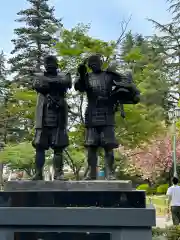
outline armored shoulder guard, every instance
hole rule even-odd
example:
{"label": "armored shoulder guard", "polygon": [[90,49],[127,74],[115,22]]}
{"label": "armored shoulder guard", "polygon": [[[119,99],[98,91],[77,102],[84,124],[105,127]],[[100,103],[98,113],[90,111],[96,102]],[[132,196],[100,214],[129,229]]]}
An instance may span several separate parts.
{"label": "armored shoulder guard", "polygon": [[124,74],[122,74],[118,72],[117,71],[110,68],[109,68],[105,71],[109,74],[112,75],[113,83],[113,85],[125,85],[126,83],[126,86],[129,82],[127,76]]}
{"label": "armored shoulder guard", "polygon": [[38,73],[34,73],[34,77],[33,86],[32,85],[33,89],[34,89],[38,92],[44,94],[45,94],[48,92],[49,88],[49,85],[47,80],[46,82],[46,78],[42,72],[36,72]]}
{"label": "armored shoulder guard", "polygon": [[64,74],[66,73],[61,72],[59,73],[58,74],[57,79],[60,84],[63,88],[70,89],[72,86],[72,79],[70,73]]}

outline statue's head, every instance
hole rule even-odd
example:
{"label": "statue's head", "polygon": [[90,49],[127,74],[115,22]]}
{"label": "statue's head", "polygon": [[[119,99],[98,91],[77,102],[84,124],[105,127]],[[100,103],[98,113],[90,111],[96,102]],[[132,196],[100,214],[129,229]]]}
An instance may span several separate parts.
{"label": "statue's head", "polygon": [[50,56],[45,57],[44,61],[44,65],[47,72],[52,73],[56,72],[58,68],[58,61],[56,57],[52,55],[48,55]]}
{"label": "statue's head", "polygon": [[95,73],[101,72],[102,70],[102,63],[101,56],[99,55],[93,55],[89,57],[88,60],[88,67]]}

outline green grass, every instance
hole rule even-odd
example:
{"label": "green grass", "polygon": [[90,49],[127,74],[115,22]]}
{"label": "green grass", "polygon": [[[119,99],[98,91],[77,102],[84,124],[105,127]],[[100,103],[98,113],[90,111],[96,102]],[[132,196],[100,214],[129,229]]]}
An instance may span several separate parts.
{"label": "green grass", "polygon": [[155,206],[156,210],[156,215],[159,216],[165,216],[167,213],[167,197],[165,195],[162,195],[158,196],[147,196],[146,198],[146,202],[147,204],[151,203]]}

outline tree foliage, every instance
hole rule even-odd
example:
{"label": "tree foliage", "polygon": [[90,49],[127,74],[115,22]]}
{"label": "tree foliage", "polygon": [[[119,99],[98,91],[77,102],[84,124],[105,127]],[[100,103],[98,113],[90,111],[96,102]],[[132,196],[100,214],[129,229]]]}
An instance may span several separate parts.
{"label": "tree foliage", "polygon": [[31,82],[32,77],[30,72],[36,68],[40,68],[41,64],[42,66],[43,57],[49,53],[51,49],[51,42],[53,39],[54,35],[57,31],[62,26],[61,21],[55,18],[54,13],[54,7],[50,7],[48,4],[49,0],[27,0],[31,6],[27,9],[19,11],[17,14],[19,18],[16,21],[20,23],[26,25],[21,27],[14,29],[14,32],[17,37],[11,41],[14,45],[14,50],[10,53],[14,55],[9,61],[12,67],[10,71],[18,74],[15,79],[21,83],[25,84],[30,81]]}
{"label": "tree foliage", "polygon": [[142,144],[150,140],[161,132],[166,130],[165,123],[167,116],[166,108],[167,92],[169,88],[168,82],[165,75],[161,70],[163,66],[163,59],[158,58],[157,54],[153,53],[152,42],[145,39],[141,36],[134,36],[129,32],[122,44],[122,51],[120,57],[122,59],[122,63],[121,68],[125,69],[131,69],[135,83],[141,92],[141,103],[137,105],[125,105],[126,118],[125,122],[118,114],[117,117],[117,128],[116,132],[120,142],[124,146],[132,148]]}
{"label": "tree foliage", "polygon": [[34,173],[34,150],[32,147],[30,142],[23,142],[16,145],[7,145],[4,149],[4,150],[0,152],[0,158],[2,163],[7,165],[10,169],[25,171],[29,176],[32,176]]}
{"label": "tree foliage", "polygon": [[1,143],[6,144],[9,138],[11,141],[11,137],[12,137],[14,133],[12,125],[14,124],[15,119],[10,113],[8,106],[11,100],[12,95],[11,92],[11,86],[10,88],[11,82],[12,81],[8,80],[8,74],[9,72],[7,68],[7,60],[3,52],[1,52],[0,57],[0,141]]}
{"label": "tree foliage", "polygon": [[173,104],[173,106],[176,105],[179,100],[179,91],[180,69],[180,50],[179,29],[180,29],[179,20],[180,14],[179,1],[175,0],[168,0],[169,7],[168,11],[169,10],[172,15],[172,20],[169,22],[164,24],[164,23],[157,22],[157,21],[153,19],[149,19],[149,21],[153,23],[156,29],[157,29],[161,32],[161,36],[156,36],[156,48],[160,49],[161,53],[166,59],[164,66],[166,71],[166,73],[169,77],[171,88],[169,91],[170,99]]}

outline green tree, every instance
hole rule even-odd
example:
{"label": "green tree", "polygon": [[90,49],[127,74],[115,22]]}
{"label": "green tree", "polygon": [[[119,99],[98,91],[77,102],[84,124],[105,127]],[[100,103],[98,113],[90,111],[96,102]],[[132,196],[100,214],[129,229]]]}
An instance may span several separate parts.
{"label": "green tree", "polygon": [[0,56],[0,82],[3,83],[6,81],[7,73],[7,69],[5,65],[6,63],[6,59],[3,51],[1,51]]}
{"label": "green tree", "polygon": [[12,117],[16,119],[16,120],[12,126],[14,129],[18,129],[15,136],[18,142],[25,141],[31,141],[34,131],[34,118],[36,102],[36,93],[35,91],[17,87],[17,85],[13,83],[11,91],[12,96],[11,98],[12,100],[8,103],[8,107],[7,107],[10,117]]}
{"label": "green tree", "polygon": [[83,170],[84,164],[85,166],[86,158],[84,151],[82,150],[82,146],[76,145],[77,146],[70,145],[64,155],[65,159],[65,163],[69,166],[72,171],[74,176],[76,180],[80,180],[81,176],[80,175],[80,171]]}
{"label": "green tree", "polygon": [[120,67],[124,69],[130,69],[132,72],[134,80],[141,92],[141,103],[136,105],[128,105],[124,106],[126,114],[126,118],[125,122],[118,114],[117,116],[117,128],[116,132],[120,142],[122,145],[131,148],[133,148],[145,143],[152,139],[153,136],[157,135],[162,131],[166,131],[165,122],[167,117],[167,113],[166,109],[168,104],[166,103],[168,98],[167,93],[170,86],[167,77],[163,71],[164,59],[156,53],[153,47],[152,42],[147,40],[140,35],[133,36],[130,32],[127,36],[122,44],[122,51],[120,57],[123,63]]}
{"label": "green tree", "polygon": [[6,66],[7,62],[5,56],[2,51],[0,55],[0,142],[4,142],[2,143],[6,144],[9,142],[16,141],[16,136],[20,131],[19,126],[17,129],[15,126],[17,122],[17,120],[15,116],[10,112],[9,106],[14,106],[15,108],[15,103],[13,97],[13,91],[14,89],[12,83],[8,78],[9,76],[9,72]]}
{"label": "green tree", "polygon": [[[7,84],[7,74],[8,72],[6,66],[6,60],[3,50],[0,54],[0,120],[0,151],[2,151],[4,146],[5,145],[7,141],[8,125],[9,120],[6,107],[7,107],[7,103],[9,94],[9,90],[8,88],[9,84]],[[0,184],[4,183],[3,182],[3,163],[0,163]]]}
{"label": "green tree", "polygon": [[124,153],[123,149],[120,146],[120,148],[115,150],[114,153],[116,165],[116,170],[115,168],[116,174],[118,179],[125,180],[136,180],[141,176],[140,172],[136,167],[132,160],[128,157],[128,155]]}
{"label": "green tree", "polygon": [[161,53],[166,59],[164,66],[166,70],[166,74],[168,74],[171,86],[171,88],[169,91],[170,98],[173,105],[176,105],[179,100],[179,95],[180,67],[180,46],[179,33],[180,27],[179,23],[180,15],[180,7],[179,1],[175,0],[168,0],[169,7],[168,11],[169,10],[172,15],[172,20],[169,22],[164,24],[152,19],[147,19],[154,24],[155,28],[159,30],[162,34],[158,38],[156,35],[156,48],[160,49]]}
{"label": "green tree", "polygon": [[9,93],[7,77],[6,59],[4,54],[3,51],[0,54],[0,114],[1,118],[0,125],[0,134],[1,142],[4,141],[2,142],[6,143],[7,131],[7,126],[8,116],[6,108],[7,106],[8,97]]}
{"label": "green tree", "polygon": [[[32,148],[32,143],[28,141],[25,141],[20,143],[14,144],[9,144],[5,146],[4,150],[0,152],[0,157],[1,161],[0,162],[4,164],[10,168],[10,169],[15,170],[22,171],[26,173],[29,177],[32,177],[35,173],[35,164],[34,166],[35,158],[35,151],[33,147]],[[47,151],[46,156],[46,162],[45,166],[48,165],[52,164],[51,157],[52,153],[51,151]]]}
{"label": "green tree", "polygon": [[150,40],[142,37],[141,35],[137,35],[133,36],[130,32],[127,37],[123,43],[121,57],[123,61],[126,68],[130,68],[133,72],[136,83],[141,85],[139,86],[143,92],[143,101],[148,105],[156,104],[156,105],[160,106],[164,109],[167,119],[167,112],[171,105],[171,102],[169,98],[169,91],[171,86],[169,82],[169,77],[165,67],[166,63],[166,57],[161,54],[161,50],[156,46],[156,39],[155,37]]}
{"label": "green tree", "polygon": [[0,151],[0,158],[2,163],[7,165],[10,169],[15,170],[25,171],[28,175],[28,176],[32,176],[34,173],[34,151],[32,147],[30,142],[22,142],[22,143],[15,145],[7,145],[1,153]]}
{"label": "green tree", "polygon": [[55,18],[54,13],[54,7],[50,7],[48,4],[49,0],[26,0],[31,5],[28,9],[19,11],[17,14],[19,18],[16,21],[23,24],[24,22],[25,26],[17,28],[14,31],[17,37],[11,41],[14,43],[14,50],[10,53],[14,55],[9,61],[12,67],[11,72],[17,73],[15,80],[21,83],[26,84],[31,82],[32,77],[30,72],[36,68],[39,69],[42,64],[43,57],[49,53],[51,49],[51,42],[53,39],[54,35],[57,31],[62,26],[61,21]]}
{"label": "green tree", "polygon": [[167,0],[168,4],[169,2],[169,7],[168,12],[169,10],[172,14],[172,20],[177,23],[179,22],[180,18],[180,13],[179,15],[180,7],[180,2],[177,0]]}

